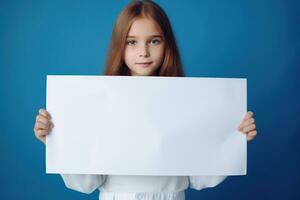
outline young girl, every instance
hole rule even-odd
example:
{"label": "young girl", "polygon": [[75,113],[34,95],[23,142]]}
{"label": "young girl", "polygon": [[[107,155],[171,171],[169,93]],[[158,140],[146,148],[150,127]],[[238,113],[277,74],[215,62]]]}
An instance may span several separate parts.
{"label": "young girl", "polygon": [[[158,5],[150,1],[134,1],[127,6],[120,14],[114,27],[111,44],[106,65],[105,75],[157,76],[184,76],[179,54],[171,26],[166,14]],[[210,187],[214,187],[223,181],[227,177],[223,176],[131,176],[111,175],[86,175],[62,174],[63,181],[68,188],[85,193],[92,193],[97,187],[100,191],[100,200],[111,200],[115,199],[124,200],[142,199],[173,200],[181,200],[185,199],[184,192],[189,186],[194,189],[199,190]],[[44,143],[47,135],[53,126],[49,113],[45,109],[40,109],[35,123],[34,130],[36,137]],[[257,133],[252,112],[247,112],[238,129],[241,132],[246,134],[248,140],[252,140]]]}

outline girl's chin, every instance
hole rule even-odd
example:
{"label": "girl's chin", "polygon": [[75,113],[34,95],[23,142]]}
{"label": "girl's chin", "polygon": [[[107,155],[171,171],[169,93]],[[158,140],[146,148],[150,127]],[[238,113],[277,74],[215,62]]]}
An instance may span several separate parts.
{"label": "girl's chin", "polygon": [[131,71],[131,76],[150,76],[154,73],[153,72],[145,69],[143,70]]}
{"label": "girl's chin", "polygon": [[151,76],[151,74],[133,74],[130,76]]}

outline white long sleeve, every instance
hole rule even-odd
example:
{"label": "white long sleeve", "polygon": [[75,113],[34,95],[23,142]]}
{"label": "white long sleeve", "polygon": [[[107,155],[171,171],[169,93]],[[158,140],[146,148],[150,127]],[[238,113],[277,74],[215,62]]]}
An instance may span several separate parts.
{"label": "white long sleeve", "polygon": [[106,175],[94,175],[76,174],[61,174],[63,180],[67,188],[80,192],[88,194],[92,193],[95,189],[99,188],[104,183],[106,179]]}
{"label": "white long sleeve", "polygon": [[226,176],[189,176],[190,188],[197,190],[201,190],[201,189],[214,187],[221,183],[222,182],[228,177]]}

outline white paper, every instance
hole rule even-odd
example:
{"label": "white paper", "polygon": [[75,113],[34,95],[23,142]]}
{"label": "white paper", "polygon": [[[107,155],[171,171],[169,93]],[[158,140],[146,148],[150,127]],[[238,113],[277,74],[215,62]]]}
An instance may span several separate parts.
{"label": "white paper", "polygon": [[123,76],[61,76],[47,75],[47,97],[46,108],[52,117],[54,127],[46,139],[46,173],[137,175],[191,175],[246,175],[247,144],[245,135],[238,132],[237,128],[246,112],[246,79],[228,78],[163,77]]}

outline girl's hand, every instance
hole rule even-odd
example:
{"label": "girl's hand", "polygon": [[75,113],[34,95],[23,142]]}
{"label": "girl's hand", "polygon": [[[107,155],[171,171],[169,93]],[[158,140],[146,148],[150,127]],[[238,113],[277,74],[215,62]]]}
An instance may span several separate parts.
{"label": "girl's hand", "polygon": [[253,117],[253,112],[249,111],[251,112],[247,112],[244,118],[238,128],[238,131],[240,131],[246,134],[247,140],[247,141],[251,141],[252,140],[256,137],[257,133],[256,126],[254,122],[255,122],[254,118]]}
{"label": "girl's hand", "polygon": [[39,109],[39,113],[36,117],[36,121],[33,129],[36,137],[45,144],[46,142],[46,136],[51,130],[53,126],[53,124],[50,120],[50,116],[49,112],[48,112],[44,109]]}

